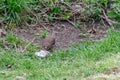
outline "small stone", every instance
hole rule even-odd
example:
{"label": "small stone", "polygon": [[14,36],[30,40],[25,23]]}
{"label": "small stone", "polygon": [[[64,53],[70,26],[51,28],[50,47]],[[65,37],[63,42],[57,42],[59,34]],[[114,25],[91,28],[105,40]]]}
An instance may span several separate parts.
{"label": "small stone", "polygon": [[50,54],[50,52],[45,50],[41,50],[41,51],[35,53],[35,55],[39,57],[44,58],[48,57]]}

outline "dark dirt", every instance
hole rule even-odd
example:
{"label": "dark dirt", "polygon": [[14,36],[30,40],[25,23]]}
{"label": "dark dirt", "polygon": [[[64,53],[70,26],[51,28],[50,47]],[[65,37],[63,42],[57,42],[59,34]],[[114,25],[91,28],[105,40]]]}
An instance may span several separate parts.
{"label": "dark dirt", "polygon": [[[60,21],[62,22],[58,22],[54,23],[54,27],[53,25],[46,25],[46,27],[49,31],[48,30],[49,34],[52,34],[54,31],[55,35],[56,42],[55,44],[55,48],[68,48],[70,45],[70,43],[77,42],[75,43],[80,42],[84,40],[99,40],[105,37],[106,37],[106,35],[108,28],[103,27],[105,26],[100,26],[96,24],[95,31],[95,33],[91,33],[88,31],[92,30],[92,27],[86,27],[76,28],[68,22],[66,21]],[[16,29],[17,36],[23,40],[25,41],[29,41],[28,42],[33,40],[36,37],[36,38],[33,42],[33,43],[39,45],[37,46],[41,46],[43,38],[40,37],[41,33],[41,32],[43,29],[43,27],[39,25],[35,27],[31,27],[28,29]],[[87,33],[87,36],[83,36],[81,35],[86,35]],[[34,36],[37,34],[38,36]]]}

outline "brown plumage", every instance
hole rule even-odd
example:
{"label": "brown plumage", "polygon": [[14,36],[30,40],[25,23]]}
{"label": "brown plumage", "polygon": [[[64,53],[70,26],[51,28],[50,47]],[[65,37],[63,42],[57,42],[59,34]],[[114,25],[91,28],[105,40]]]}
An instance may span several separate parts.
{"label": "brown plumage", "polygon": [[42,44],[42,48],[43,50],[47,50],[47,51],[52,49],[55,44],[55,37],[51,36],[53,35],[49,35],[43,40]]}

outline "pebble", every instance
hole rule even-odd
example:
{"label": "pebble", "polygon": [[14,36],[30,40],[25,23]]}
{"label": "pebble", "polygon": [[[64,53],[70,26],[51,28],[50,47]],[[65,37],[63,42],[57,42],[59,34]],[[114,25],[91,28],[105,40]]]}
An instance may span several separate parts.
{"label": "pebble", "polygon": [[50,54],[50,52],[45,50],[42,50],[38,52],[35,52],[35,55],[39,57],[44,58],[48,57]]}

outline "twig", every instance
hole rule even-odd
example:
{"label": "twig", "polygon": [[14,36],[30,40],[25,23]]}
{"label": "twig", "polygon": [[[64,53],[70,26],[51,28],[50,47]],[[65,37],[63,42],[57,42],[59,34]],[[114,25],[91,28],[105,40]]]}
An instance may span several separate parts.
{"label": "twig", "polygon": [[32,42],[33,43],[36,38],[33,38],[31,42],[28,43],[22,51],[22,52],[27,51],[25,50],[29,47],[27,46],[30,46]]}
{"label": "twig", "polygon": [[[10,48],[8,46],[7,41],[6,43],[3,39],[2,41],[6,50],[10,50]],[[7,44],[7,45],[6,46],[6,44]]]}
{"label": "twig", "polygon": [[93,29],[95,25],[94,26],[95,21],[92,17],[92,25],[91,23],[92,27]]}
{"label": "twig", "polygon": [[75,27],[76,26],[75,23],[74,23],[71,21],[67,19],[67,21]]}
{"label": "twig", "polygon": [[104,18],[103,16],[99,16],[106,20],[109,25],[110,26],[114,29],[113,25],[112,25],[111,21],[106,14],[104,10],[103,11]]}
{"label": "twig", "polygon": [[16,53],[18,50],[17,46],[14,42],[13,44],[15,48]]}
{"label": "twig", "polygon": [[21,51],[22,53],[23,48],[22,50],[22,46],[18,46],[19,48],[18,47],[20,53]]}
{"label": "twig", "polygon": [[95,21],[92,17],[92,24],[90,25],[92,28],[86,32],[94,34],[96,33],[95,24],[94,25]]}
{"label": "twig", "polygon": [[28,26],[32,27],[36,26],[38,22],[37,23],[38,20],[37,15],[28,9],[27,12],[29,13],[30,11],[32,15],[35,16],[36,19],[35,24],[28,24],[25,20],[25,24]]}
{"label": "twig", "polygon": [[60,3],[68,7],[68,8],[72,9],[70,5],[69,5],[63,1],[58,2]]}
{"label": "twig", "polygon": [[40,24],[45,30],[50,31],[44,24]]}
{"label": "twig", "polygon": [[27,4],[37,4],[41,2],[39,1],[36,1],[32,2],[27,2]]}
{"label": "twig", "polygon": [[102,18],[101,21],[104,27],[107,27]]}

